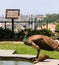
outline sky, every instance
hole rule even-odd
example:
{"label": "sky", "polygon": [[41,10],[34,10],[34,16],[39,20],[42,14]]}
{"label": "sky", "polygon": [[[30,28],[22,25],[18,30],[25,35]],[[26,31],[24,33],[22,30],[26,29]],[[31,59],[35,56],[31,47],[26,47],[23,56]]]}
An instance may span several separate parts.
{"label": "sky", "polygon": [[45,15],[46,14],[50,14],[57,13],[58,15],[59,11],[59,0],[0,0],[0,17],[1,15],[5,15],[6,8],[7,9],[20,9],[20,13],[25,15],[36,14],[41,14]]}

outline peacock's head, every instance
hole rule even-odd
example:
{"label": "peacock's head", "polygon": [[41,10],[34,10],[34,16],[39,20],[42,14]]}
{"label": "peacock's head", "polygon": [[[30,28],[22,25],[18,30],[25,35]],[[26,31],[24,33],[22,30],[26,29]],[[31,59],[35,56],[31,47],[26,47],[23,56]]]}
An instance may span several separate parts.
{"label": "peacock's head", "polygon": [[31,46],[32,44],[32,42],[27,40],[25,40],[23,41],[25,45]]}
{"label": "peacock's head", "polygon": [[57,48],[57,51],[59,51],[59,45]]}

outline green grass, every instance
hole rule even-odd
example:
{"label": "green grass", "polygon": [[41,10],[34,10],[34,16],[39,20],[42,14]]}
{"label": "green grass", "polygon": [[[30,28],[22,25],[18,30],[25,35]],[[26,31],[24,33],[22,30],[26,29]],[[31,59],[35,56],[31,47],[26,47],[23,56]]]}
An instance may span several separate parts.
{"label": "green grass", "polygon": [[[0,49],[9,50],[16,50],[16,54],[27,54],[36,55],[37,53],[36,49],[33,48],[29,46],[22,44],[18,43],[20,44],[7,43],[0,43]],[[41,49],[40,54],[44,54],[48,55],[53,58],[59,59],[59,52],[55,51],[48,51],[42,50]]]}
{"label": "green grass", "polygon": [[35,55],[37,53],[36,49],[33,48],[24,44],[20,44],[19,42],[19,44],[7,43],[0,43],[0,49],[11,50],[16,50],[16,53],[19,54],[30,54]]}

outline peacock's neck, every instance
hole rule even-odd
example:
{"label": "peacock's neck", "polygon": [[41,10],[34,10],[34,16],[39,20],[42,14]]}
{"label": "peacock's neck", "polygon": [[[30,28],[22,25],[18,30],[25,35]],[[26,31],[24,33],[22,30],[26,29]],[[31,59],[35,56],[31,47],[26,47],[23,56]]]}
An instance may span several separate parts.
{"label": "peacock's neck", "polygon": [[59,44],[56,49],[58,52],[59,50]]}
{"label": "peacock's neck", "polygon": [[24,35],[23,41],[26,41],[27,39],[27,35]]}

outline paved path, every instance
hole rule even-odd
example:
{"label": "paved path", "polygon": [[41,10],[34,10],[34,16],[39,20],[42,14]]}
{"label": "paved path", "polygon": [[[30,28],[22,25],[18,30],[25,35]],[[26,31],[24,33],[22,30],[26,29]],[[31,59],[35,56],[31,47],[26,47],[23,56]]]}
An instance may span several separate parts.
{"label": "paved path", "polygon": [[39,62],[33,65],[58,65],[59,64],[59,60],[53,59],[47,59],[43,62]]}
{"label": "paved path", "polygon": [[[3,60],[7,59],[8,60],[9,59],[10,61],[10,58],[14,60],[17,60],[18,58],[18,60],[22,58],[26,58],[25,59],[27,58],[28,59],[36,56],[34,55],[30,55],[18,54],[14,54],[15,50],[0,50],[0,61],[2,59]],[[35,64],[32,65],[58,65],[59,64],[59,60],[53,59],[47,59],[43,62],[39,62]]]}

